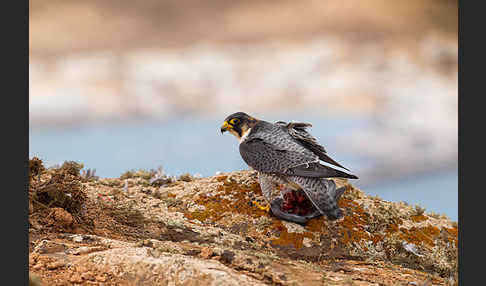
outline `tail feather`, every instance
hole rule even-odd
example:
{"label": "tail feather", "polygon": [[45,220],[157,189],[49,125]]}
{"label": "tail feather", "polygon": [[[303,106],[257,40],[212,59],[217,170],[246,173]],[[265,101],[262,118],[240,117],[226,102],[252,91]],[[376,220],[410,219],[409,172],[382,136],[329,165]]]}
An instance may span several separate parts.
{"label": "tail feather", "polygon": [[336,202],[338,202],[341,196],[342,196],[346,189],[346,187],[342,186],[344,187],[337,188],[336,183],[332,180],[328,180],[324,179],[323,182],[326,186],[327,190],[331,193]]}
{"label": "tail feather", "polygon": [[354,179],[358,179],[358,177],[352,174],[349,174],[339,170],[317,163],[311,163],[309,164],[305,164],[297,166],[291,169],[292,174],[307,177],[331,178],[336,177]]}
{"label": "tail feather", "polygon": [[334,196],[336,201],[339,201],[340,198],[344,193],[346,189],[345,187],[342,187],[338,189],[335,189],[335,194]]}
{"label": "tail feather", "polygon": [[346,168],[334,160],[326,154],[322,153],[319,153],[318,156],[321,160],[330,164],[337,166],[346,170],[348,171],[350,170]]}

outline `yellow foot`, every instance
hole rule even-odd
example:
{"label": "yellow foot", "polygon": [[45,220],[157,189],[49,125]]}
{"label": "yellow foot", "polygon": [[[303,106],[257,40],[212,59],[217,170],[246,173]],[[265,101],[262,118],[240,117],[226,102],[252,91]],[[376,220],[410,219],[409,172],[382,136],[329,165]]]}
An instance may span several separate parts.
{"label": "yellow foot", "polygon": [[270,208],[268,205],[263,206],[261,205],[256,201],[252,201],[253,204],[260,209],[266,212],[269,212]]}

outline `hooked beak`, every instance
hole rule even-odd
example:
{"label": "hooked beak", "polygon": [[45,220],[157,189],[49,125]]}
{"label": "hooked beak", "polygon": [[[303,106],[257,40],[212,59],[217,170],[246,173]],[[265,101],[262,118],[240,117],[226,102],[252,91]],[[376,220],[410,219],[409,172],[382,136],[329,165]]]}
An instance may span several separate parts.
{"label": "hooked beak", "polygon": [[222,134],[226,131],[227,131],[233,127],[229,124],[228,123],[226,120],[221,127],[221,129],[220,129]]}

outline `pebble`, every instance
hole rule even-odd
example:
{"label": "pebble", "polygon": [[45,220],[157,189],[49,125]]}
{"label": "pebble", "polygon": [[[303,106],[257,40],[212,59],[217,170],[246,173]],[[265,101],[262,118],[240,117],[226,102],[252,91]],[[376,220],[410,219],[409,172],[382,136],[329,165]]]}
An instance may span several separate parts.
{"label": "pebble", "polygon": [[70,249],[65,252],[69,254],[78,255],[87,254],[93,252],[105,250],[105,248],[100,246],[96,246],[92,247],[83,246],[75,249]]}
{"label": "pebble", "polygon": [[93,273],[91,272],[83,272],[85,273],[81,274],[81,278],[85,280],[87,280],[94,281],[95,279],[95,277]]}
{"label": "pebble", "polygon": [[51,270],[56,269],[62,267],[63,267],[67,264],[65,262],[61,261],[54,261],[56,262],[49,263],[47,266],[48,269]]}

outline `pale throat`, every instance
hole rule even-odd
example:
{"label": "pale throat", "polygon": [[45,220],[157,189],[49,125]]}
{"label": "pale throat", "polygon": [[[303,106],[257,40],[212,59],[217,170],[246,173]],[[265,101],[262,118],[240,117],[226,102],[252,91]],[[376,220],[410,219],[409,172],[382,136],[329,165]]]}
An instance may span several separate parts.
{"label": "pale throat", "polygon": [[244,142],[247,138],[250,132],[251,132],[251,128],[246,129],[248,130],[242,132],[242,134],[241,138],[239,138],[240,143]]}

